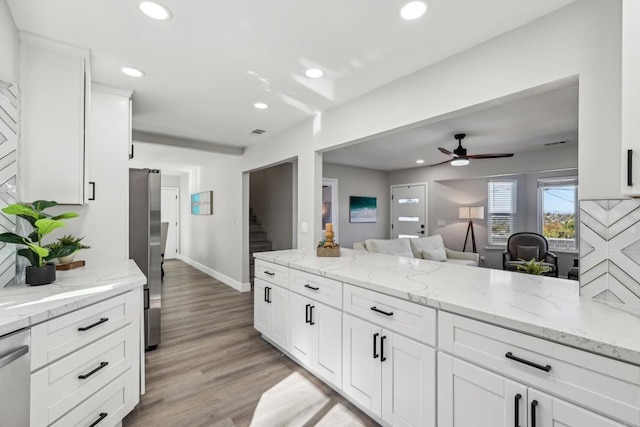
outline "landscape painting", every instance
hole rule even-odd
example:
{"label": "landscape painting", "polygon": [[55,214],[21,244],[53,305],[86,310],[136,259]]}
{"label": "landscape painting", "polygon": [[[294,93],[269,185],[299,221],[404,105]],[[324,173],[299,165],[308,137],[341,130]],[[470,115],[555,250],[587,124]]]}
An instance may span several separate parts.
{"label": "landscape painting", "polygon": [[377,223],[377,197],[370,197],[350,196],[349,219],[351,223]]}
{"label": "landscape painting", "polygon": [[212,215],[212,191],[205,191],[207,192],[196,193],[191,195],[191,213],[194,215]]}

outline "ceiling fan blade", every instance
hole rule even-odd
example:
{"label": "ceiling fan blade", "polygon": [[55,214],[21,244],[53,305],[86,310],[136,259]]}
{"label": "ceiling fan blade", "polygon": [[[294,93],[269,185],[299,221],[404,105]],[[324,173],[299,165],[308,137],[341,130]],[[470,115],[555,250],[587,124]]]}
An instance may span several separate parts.
{"label": "ceiling fan blade", "polygon": [[503,153],[499,154],[495,153],[497,154],[486,154],[470,155],[466,156],[470,159],[484,159],[499,158],[503,158],[512,157],[515,155],[512,153]]}
{"label": "ceiling fan blade", "polygon": [[452,152],[444,148],[440,147],[438,147],[438,150],[445,154],[450,156],[455,157],[455,154]]}
{"label": "ceiling fan blade", "polygon": [[439,163],[428,165],[428,167],[432,167],[440,165],[447,164],[451,162],[451,160],[447,160]]}

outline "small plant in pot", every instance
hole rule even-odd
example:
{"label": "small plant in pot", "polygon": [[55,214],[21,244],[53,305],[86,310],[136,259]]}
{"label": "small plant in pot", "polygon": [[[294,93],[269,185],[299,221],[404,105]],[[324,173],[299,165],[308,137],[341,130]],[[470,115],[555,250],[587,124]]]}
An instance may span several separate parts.
{"label": "small plant in pot", "polygon": [[57,242],[45,246],[50,250],[56,251],[56,253],[63,254],[72,251],[67,255],[58,256],[58,261],[63,264],[73,262],[75,255],[79,250],[84,249],[89,249],[90,246],[85,245],[81,242],[85,237],[78,237],[71,235],[65,235],[62,237],[57,239]]}
{"label": "small plant in pot", "polygon": [[26,238],[11,232],[0,233],[0,241],[24,246],[17,251],[18,255],[25,257],[32,266],[26,268],[26,283],[32,285],[43,285],[55,281],[55,265],[49,261],[55,258],[68,255],[74,251],[76,247],[68,247],[48,248],[42,245],[42,237],[65,225],[62,219],[67,219],[77,217],[77,213],[69,212],[54,216],[47,214],[43,210],[58,205],[55,201],[38,200],[30,204],[13,204],[3,208],[2,212],[15,215],[27,221],[34,229]]}
{"label": "small plant in pot", "polygon": [[529,261],[522,259],[519,260],[524,262],[524,265],[517,265],[517,271],[523,272],[528,274],[537,275],[542,275],[552,270],[549,266],[544,266],[542,262],[537,261],[533,258]]}

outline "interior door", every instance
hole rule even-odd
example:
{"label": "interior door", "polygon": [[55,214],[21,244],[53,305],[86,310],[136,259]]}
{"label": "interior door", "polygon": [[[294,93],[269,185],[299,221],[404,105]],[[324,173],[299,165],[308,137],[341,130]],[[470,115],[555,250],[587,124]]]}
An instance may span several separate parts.
{"label": "interior door", "polygon": [[392,186],[391,189],[392,202],[391,210],[392,214],[391,229],[391,238],[414,237],[424,237],[427,235],[426,200],[426,184],[418,184],[414,185]]}
{"label": "interior door", "polygon": [[178,250],[178,220],[179,198],[179,190],[176,188],[162,187],[161,192],[161,222],[168,222],[169,226],[168,228],[165,252],[165,259],[172,259],[177,258]]}

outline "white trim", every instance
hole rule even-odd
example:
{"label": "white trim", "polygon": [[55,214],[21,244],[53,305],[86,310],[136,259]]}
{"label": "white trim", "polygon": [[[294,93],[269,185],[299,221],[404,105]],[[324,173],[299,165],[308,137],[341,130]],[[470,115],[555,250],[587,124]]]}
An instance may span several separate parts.
{"label": "white trim", "polygon": [[249,292],[251,289],[251,283],[242,283],[206,266],[187,257],[179,253],[178,258],[183,261],[197,269],[222,282],[234,289],[240,292]]}

